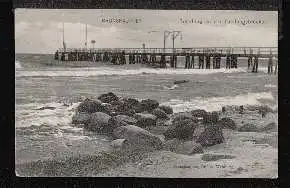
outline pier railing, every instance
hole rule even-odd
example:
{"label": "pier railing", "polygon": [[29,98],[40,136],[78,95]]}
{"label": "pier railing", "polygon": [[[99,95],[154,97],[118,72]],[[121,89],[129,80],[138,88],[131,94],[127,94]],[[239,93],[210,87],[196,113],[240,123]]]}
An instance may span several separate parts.
{"label": "pier railing", "polygon": [[[153,53],[160,54],[164,53],[166,54],[179,53],[177,54],[186,53],[206,53],[204,54],[210,53],[231,54],[242,54],[246,55],[253,54],[268,54],[277,55],[278,53],[278,48],[276,47],[195,47],[193,48],[173,48],[175,49],[169,48],[116,48],[69,48],[65,49],[65,52],[82,52],[99,53],[110,52],[114,53],[119,52],[125,52],[126,54],[135,53],[144,53],[155,54]],[[64,52],[64,49],[60,49],[57,51],[61,52]]]}

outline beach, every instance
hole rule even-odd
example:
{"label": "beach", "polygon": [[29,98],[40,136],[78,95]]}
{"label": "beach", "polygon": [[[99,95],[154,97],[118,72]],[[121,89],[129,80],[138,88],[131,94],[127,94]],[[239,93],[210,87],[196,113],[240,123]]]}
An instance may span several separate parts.
{"label": "beach", "polygon": [[[16,57],[15,88],[16,96],[15,107],[16,155],[15,159],[16,167],[16,174],[23,176],[50,176],[61,175],[48,161],[63,162],[67,165],[66,170],[74,163],[69,164],[68,158],[74,157],[81,160],[88,156],[94,157],[109,150],[111,138],[94,133],[72,125],[72,117],[78,105],[86,98],[96,99],[100,94],[112,92],[121,97],[130,97],[140,99],[150,99],[157,100],[160,104],[172,106],[174,113],[197,109],[203,109],[209,112],[220,111],[223,106],[232,105],[265,105],[277,110],[278,106],[278,75],[267,75],[267,64],[261,61],[258,73],[251,73],[247,68],[247,62],[240,61],[238,69],[172,69],[155,69],[137,65],[107,65],[103,63],[98,67],[80,67],[50,66],[45,63],[52,55],[32,55],[24,57]],[[277,131],[267,132],[238,132],[230,130],[224,130],[225,143],[206,148],[203,154],[195,154],[191,156],[177,154],[166,151],[158,151],[150,153],[139,161],[121,164],[113,168],[102,171],[94,171],[92,164],[88,164],[81,168],[80,172],[70,171],[63,174],[65,176],[135,176],[140,177],[213,178],[217,177],[244,178],[250,177],[276,178],[278,174],[278,164]],[[206,162],[201,159],[204,154],[216,154],[216,153],[236,156],[234,158]],[[34,170],[25,169],[30,163],[38,161],[42,164],[49,164],[50,173],[41,172],[39,163]],[[267,114],[266,119],[278,123],[278,112]],[[177,80],[188,80],[188,83],[173,84]],[[251,115],[245,115],[239,119],[249,119]],[[53,107],[50,109],[38,110],[43,107]],[[258,140],[260,144],[255,143],[253,139]]]}

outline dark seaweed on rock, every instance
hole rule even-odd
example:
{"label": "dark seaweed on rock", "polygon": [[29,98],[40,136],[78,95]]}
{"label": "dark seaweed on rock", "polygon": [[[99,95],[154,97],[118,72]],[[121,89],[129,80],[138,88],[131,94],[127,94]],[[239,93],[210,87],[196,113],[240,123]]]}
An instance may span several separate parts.
{"label": "dark seaweed on rock", "polygon": [[99,100],[104,103],[111,103],[115,101],[119,101],[119,99],[114,93],[110,92],[109,93],[103,94],[98,97]]}
{"label": "dark seaweed on rock", "polygon": [[88,113],[101,112],[105,111],[104,105],[103,107],[102,104],[100,101],[93,100],[86,98],[88,99],[86,99],[77,107],[77,111],[80,112]]}

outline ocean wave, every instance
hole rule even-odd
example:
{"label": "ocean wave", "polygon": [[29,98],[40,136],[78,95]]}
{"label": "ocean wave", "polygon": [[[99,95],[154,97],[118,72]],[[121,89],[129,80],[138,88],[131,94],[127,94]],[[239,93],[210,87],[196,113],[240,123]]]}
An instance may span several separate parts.
{"label": "ocean wave", "polygon": [[[259,105],[263,104],[258,100],[264,99],[272,101],[274,101],[274,98],[271,92],[261,92],[259,93],[249,93],[245,95],[229,96],[223,97],[201,98],[194,98],[189,101],[186,101],[175,99],[170,100],[170,101],[162,104],[167,105],[168,105],[172,107],[175,113],[176,112],[180,112],[197,109],[203,109],[210,112],[211,111],[217,111],[221,110],[222,106],[233,105]],[[273,107],[271,108],[275,108],[277,106]]]}
{"label": "ocean wave", "polygon": [[21,63],[19,60],[15,60],[15,68],[18,69],[22,68]]}
{"label": "ocean wave", "polygon": [[106,68],[99,67],[97,68],[78,68],[66,70],[62,69],[56,70],[47,70],[21,71],[17,71],[16,73],[16,77],[88,77],[90,76],[123,75],[157,74],[163,74],[167,75],[174,74],[198,74],[202,75],[220,73],[228,73],[247,72],[246,68],[228,69],[223,68],[219,69],[174,69],[170,68],[166,69],[141,68],[137,69],[130,69],[110,68]]}

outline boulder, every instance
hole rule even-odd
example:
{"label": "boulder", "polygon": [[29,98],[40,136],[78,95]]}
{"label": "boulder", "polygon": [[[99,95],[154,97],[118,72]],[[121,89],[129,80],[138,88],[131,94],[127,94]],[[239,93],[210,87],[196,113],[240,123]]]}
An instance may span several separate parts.
{"label": "boulder", "polygon": [[146,100],[142,100],[140,103],[139,107],[136,108],[136,112],[142,112],[146,111],[151,112],[156,108],[160,105],[159,104],[158,101],[149,99],[144,99]]}
{"label": "boulder", "polygon": [[110,92],[109,93],[103,94],[98,97],[99,100],[104,103],[111,103],[117,101],[119,101],[119,99],[114,93]]}
{"label": "boulder", "polygon": [[185,142],[184,142],[177,146],[176,150],[175,152],[180,154],[189,155],[195,154],[198,153],[203,153],[203,149],[201,145],[202,144],[196,143],[193,141],[187,141]]}
{"label": "boulder", "polygon": [[168,118],[167,113],[165,113],[162,109],[158,108],[157,108],[153,110],[152,113],[154,115],[158,118],[163,119],[167,119]]}
{"label": "boulder", "polygon": [[190,81],[188,80],[178,80],[173,82],[175,83],[173,84],[177,84],[186,83]]}
{"label": "boulder", "polygon": [[275,130],[277,129],[277,127],[276,123],[272,122],[267,124],[257,125],[252,123],[248,123],[242,126],[238,129],[238,131],[243,132],[261,132]]}
{"label": "boulder", "polygon": [[172,120],[173,124],[176,122],[182,121],[188,119],[194,122],[198,122],[198,119],[192,116],[190,112],[179,112],[181,113],[176,113],[172,115]]}
{"label": "boulder", "polygon": [[140,103],[137,99],[131,98],[125,98],[121,99],[121,100],[124,105],[135,109],[135,107],[139,106],[140,104]]}
{"label": "boulder", "polygon": [[235,130],[237,127],[235,122],[230,118],[224,118],[220,119],[217,123],[222,129],[230,129]]}
{"label": "boulder", "polygon": [[258,128],[259,127],[251,123],[247,123],[245,124],[238,129],[238,131],[243,132],[258,132],[261,130]]}
{"label": "boulder", "polygon": [[105,110],[104,107],[103,107],[101,102],[97,100],[93,100],[86,98],[88,99],[86,99],[82,102],[80,104],[77,108],[77,111],[80,112],[86,113],[103,112]]}
{"label": "boulder", "polygon": [[262,115],[262,117],[265,117],[269,112],[273,112],[273,110],[269,107],[265,105],[261,106],[259,106],[258,109],[258,113]]}
{"label": "boulder", "polygon": [[130,142],[129,144],[128,140],[124,139],[115,139],[117,140],[113,140],[110,145],[115,151],[124,150],[128,150],[130,147]]}
{"label": "boulder", "polygon": [[207,113],[205,110],[201,109],[196,109],[198,110],[193,110],[191,111],[191,115],[194,117],[199,117],[203,118]]}
{"label": "boulder", "polygon": [[163,105],[159,106],[158,108],[162,110],[167,114],[173,114],[173,110],[172,107]]}
{"label": "boulder", "polygon": [[219,126],[213,125],[208,125],[204,127],[204,132],[201,133],[197,140],[198,144],[199,143],[203,146],[211,146],[225,142],[224,141],[224,139],[222,130]]}
{"label": "boulder", "polygon": [[136,113],[133,117],[137,120],[136,125],[136,126],[141,127],[156,126],[157,117],[155,115],[147,113]]}
{"label": "boulder", "polygon": [[184,119],[182,120],[181,120],[173,122],[173,126],[168,128],[168,129],[164,134],[164,136],[168,139],[173,138],[177,138],[183,140],[191,140],[193,139],[193,135],[194,131],[198,124],[190,119]]}
{"label": "boulder", "polygon": [[108,124],[112,126],[112,127],[116,127],[130,125],[134,125],[138,122],[137,121],[135,118],[130,117],[126,115],[118,115],[113,117],[109,120]]}
{"label": "boulder", "polygon": [[174,152],[176,151],[178,146],[181,144],[182,144],[183,141],[176,138],[175,138],[168,140],[164,142],[163,147],[164,150]]}
{"label": "boulder", "polygon": [[208,113],[204,115],[203,119],[203,123],[206,124],[216,124],[218,122],[219,116],[217,112],[208,112]]}
{"label": "boulder", "polygon": [[121,105],[117,105],[116,108],[116,114],[121,115],[133,116],[136,112],[135,112],[134,108],[130,107],[132,106],[128,106],[125,104],[119,104]]}
{"label": "boulder", "polygon": [[137,149],[143,149],[148,148],[161,149],[163,144],[161,140],[158,136],[152,134],[148,131],[139,127],[132,125],[129,125],[125,126],[121,126],[115,129],[114,129],[113,133],[114,137],[118,138],[119,139],[127,139],[131,146],[132,146]]}
{"label": "boulder", "polygon": [[86,113],[76,113],[72,118],[72,124],[76,124],[74,125],[81,124],[87,124],[89,122],[90,118],[90,114]]}
{"label": "boulder", "polygon": [[203,154],[202,158],[200,158],[204,161],[216,161],[222,159],[232,159],[236,158],[235,156],[222,154]]}
{"label": "boulder", "polygon": [[103,133],[108,134],[112,133],[112,132],[115,127],[110,125],[109,124],[109,120],[112,118],[109,115],[102,112],[96,112],[90,115],[90,119],[88,123],[85,127],[87,129],[91,131],[95,131],[99,133]]}
{"label": "boulder", "polygon": [[156,124],[156,126],[172,126],[173,124],[171,120],[169,119],[157,119]]}

